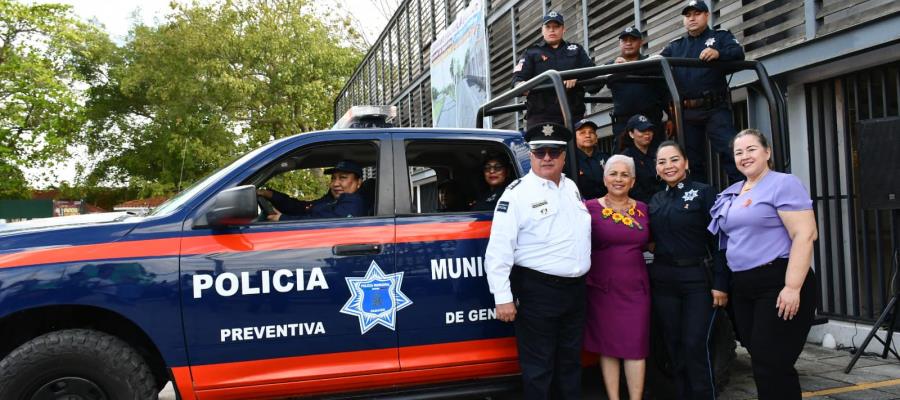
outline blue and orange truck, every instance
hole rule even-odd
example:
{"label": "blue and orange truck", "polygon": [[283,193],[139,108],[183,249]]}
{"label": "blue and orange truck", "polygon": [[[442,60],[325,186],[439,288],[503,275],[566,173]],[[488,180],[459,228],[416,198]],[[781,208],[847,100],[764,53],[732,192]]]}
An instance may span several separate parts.
{"label": "blue and orange truck", "polygon": [[[454,181],[455,195],[471,200],[479,193],[483,154],[496,153],[507,156],[517,178],[529,171],[528,150],[519,132],[485,129],[391,128],[379,122],[385,113],[355,109],[345,122],[358,128],[311,132],[277,140],[250,152],[204,178],[145,216],[118,213],[13,223],[0,227],[0,399],[153,399],[170,380],[180,399],[245,399],[320,396],[367,398],[382,396],[417,398],[462,396],[508,390],[517,380],[518,369],[513,328],[495,319],[493,301],[485,279],[483,260],[493,212],[441,210],[436,189],[441,183]],[[304,197],[295,184],[300,177],[321,176],[322,170],[343,159],[353,160],[365,170],[360,192],[367,204],[367,215],[344,218],[306,219],[272,222],[266,218],[268,206],[256,193],[265,187]],[[645,73],[635,79],[663,79],[674,89],[669,68],[696,60],[657,59],[633,63],[562,72],[549,71],[482,106],[478,118],[522,109],[505,104],[525,91],[547,85],[563,94],[562,79],[598,80],[629,68],[662,71],[654,78]],[[758,63],[744,62],[728,68],[761,72],[759,82],[773,106],[773,132],[783,132],[783,101]],[[734,351],[732,335],[722,341]],[[568,111],[564,95],[560,97],[562,112]],[[674,121],[680,125],[679,108]]]}

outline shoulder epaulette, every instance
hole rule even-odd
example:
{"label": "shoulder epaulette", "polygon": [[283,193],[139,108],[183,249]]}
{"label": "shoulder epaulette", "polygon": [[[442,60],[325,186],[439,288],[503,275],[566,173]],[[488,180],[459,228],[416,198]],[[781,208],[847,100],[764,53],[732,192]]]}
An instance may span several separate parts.
{"label": "shoulder epaulette", "polygon": [[506,189],[509,190],[514,189],[521,181],[521,179],[516,179],[508,185]]}

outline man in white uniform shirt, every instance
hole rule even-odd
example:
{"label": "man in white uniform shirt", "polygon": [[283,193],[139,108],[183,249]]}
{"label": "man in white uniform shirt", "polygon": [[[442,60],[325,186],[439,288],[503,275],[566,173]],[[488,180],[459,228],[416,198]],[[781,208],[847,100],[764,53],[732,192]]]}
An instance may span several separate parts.
{"label": "man in white uniform shirt", "polygon": [[577,399],[581,397],[581,357],[583,328],[585,317],[585,276],[590,266],[590,217],[575,184],[562,173],[566,158],[565,149],[573,134],[563,126],[551,122],[530,127],[524,134],[531,149],[531,172],[510,184],[497,203],[485,259],[489,287],[495,299],[497,319],[514,323],[526,399]]}

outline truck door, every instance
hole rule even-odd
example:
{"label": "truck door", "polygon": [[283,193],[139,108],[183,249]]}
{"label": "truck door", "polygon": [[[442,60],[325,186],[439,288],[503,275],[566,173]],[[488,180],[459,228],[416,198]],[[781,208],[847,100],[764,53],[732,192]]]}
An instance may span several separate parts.
{"label": "truck door", "polygon": [[[395,164],[399,179],[396,185],[397,223],[397,270],[404,273],[406,292],[416,302],[399,326],[400,364],[402,370],[447,367],[468,364],[483,364],[484,369],[467,368],[467,372],[484,375],[515,371],[516,352],[512,326],[495,319],[493,298],[489,290],[484,270],[483,259],[489,235],[493,211],[470,211],[475,200],[484,195],[486,187],[482,171],[482,160],[486,151],[494,152],[510,159],[510,164],[515,165],[507,148],[500,142],[474,139],[462,135],[455,137],[416,136],[412,134],[394,134]],[[518,171],[513,165],[509,179],[515,179]],[[401,171],[409,172],[400,182]]]}
{"label": "truck door", "polygon": [[352,135],[353,140],[330,140],[289,150],[235,185],[251,184],[295,198],[315,199],[327,193],[331,168],[344,159],[361,167],[361,183],[354,193],[365,201],[363,215],[305,215],[307,203],[290,209],[273,200],[274,208],[284,207],[278,223],[264,219],[247,227],[225,231],[185,226],[181,260],[183,319],[195,391],[236,392],[248,390],[256,396],[307,394],[367,387],[363,375],[398,371],[396,322],[399,311],[408,306],[394,263],[395,228],[391,195],[392,176],[391,149],[386,134]]}

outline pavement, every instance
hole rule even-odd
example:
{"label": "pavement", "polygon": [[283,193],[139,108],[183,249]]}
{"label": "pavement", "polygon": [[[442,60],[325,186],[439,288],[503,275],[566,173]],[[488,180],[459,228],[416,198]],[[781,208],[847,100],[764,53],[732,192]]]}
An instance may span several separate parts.
{"label": "pavement", "polygon": [[[874,354],[867,354],[861,357],[849,375],[843,372],[853,355],[848,351],[827,349],[815,344],[807,344],[796,365],[804,392],[802,396],[806,399],[877,400],[900,399],[900,362],[895,358],[882,359]],[[749,355],[744,348],[737,346],[737,357],[732,366],[730,381],[718,400],[748,400],[757,398],[755,385],[753,381]],[[606,398],[599,389],[600,385],[586,383],[585,399],[597,399]],[[159,400],[176,400],[170,383],[160,394]]]}

